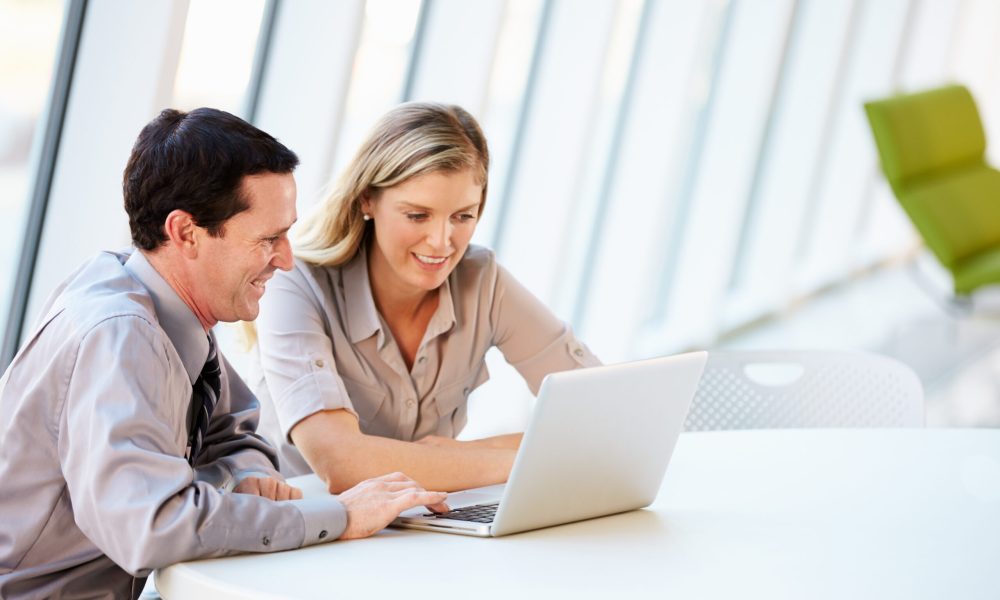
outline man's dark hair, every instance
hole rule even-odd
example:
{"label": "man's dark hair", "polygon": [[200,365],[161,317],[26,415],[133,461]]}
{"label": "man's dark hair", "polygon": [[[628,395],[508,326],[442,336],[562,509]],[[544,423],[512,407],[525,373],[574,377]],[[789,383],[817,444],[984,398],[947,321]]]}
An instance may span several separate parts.
{"label": "man's dark hair", "polygon": [[297,156],[273,137],[230,113],[210,108],[199,108],[186,113],[172,109],[164,110],[140,132],[125,169],[123,181],[124,205],[129,218],[132,240],[136,247],[151,251],[168,241],[163,226],[167,215],[176,208],[190,213],[196,224],[207,229],[210,235],[222,236],[224,224],[228,219],[250,207],[241,189],[244,176],[267,172],[279,174],[291,173],[299,162]]}

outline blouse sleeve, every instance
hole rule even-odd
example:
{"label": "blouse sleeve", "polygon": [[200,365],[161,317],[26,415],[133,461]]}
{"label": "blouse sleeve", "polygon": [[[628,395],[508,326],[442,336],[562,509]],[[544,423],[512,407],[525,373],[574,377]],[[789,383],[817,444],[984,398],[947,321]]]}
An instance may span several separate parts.
{"label": "blouse sleeve", "polygon": [[261,366],[284,438],[290,442],[289,432],[300,420],[323,410],[345,409],[356,415],[342,379],[336,369],[330,335],[326,330],[320,301],[310,286],[302,264],[297,262],[292,272],[276,272],[260,304],[260,313],[256,322]]}
{"label": "blouse sleeve", "polygon": [[570,326],[560,320],[540,301],[501,266],[497,265],[490,318],[493,326],[494,343],[501,351],[509,363],[516,368],[527,383],[533,394],[537,394],[543,378],[549,373],[600,365],[600,361],[583,343],[576,339]]}

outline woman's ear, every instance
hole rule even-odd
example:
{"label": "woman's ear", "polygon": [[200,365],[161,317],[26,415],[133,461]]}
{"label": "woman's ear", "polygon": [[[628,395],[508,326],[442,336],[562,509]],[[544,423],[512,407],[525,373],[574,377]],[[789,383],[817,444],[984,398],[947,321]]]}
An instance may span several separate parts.
{"label": "woman's ear", "polygon": [[373,208],[373,204],[370,193],[367,191],[361,193],[360,200],[360,207],[363,214],[367,215],[371,215]]}

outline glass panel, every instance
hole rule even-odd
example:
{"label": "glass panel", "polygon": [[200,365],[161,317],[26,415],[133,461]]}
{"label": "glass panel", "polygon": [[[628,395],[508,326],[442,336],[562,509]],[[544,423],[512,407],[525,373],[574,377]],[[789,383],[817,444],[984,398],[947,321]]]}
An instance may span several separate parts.
{"label": "glass panel", "polygon": [[754,211],[748,217],[746,237],[738,254],[726,309],[724,327],[736,326],[781,306],[787,300],[799,229],[812,194],[816,170],[823,154],[824,141],[830,137],[829,117],[839,81],[838,75],[849,39],[852,8],[851,3],[811,0],[799,3],[795,17],[796,23],[789,46],[785,79],[777,96],[771,135],[763,157],[753,205]]}
{"label": "glass panel", "polygon": [[809,293],[849,275],[866,204],[871,201],[877,161],[869,127],[861,107],[865,100],[889,95],[899,64],[899,54],[910,19],[911,2],[907,0],[888,0],[881,2],[859,2],[860,13],[844,82],[834,111],[832,133],[818,179],[813,188],[816,194],[799,234],[800,256],[795,275],[796,292]]}
{"label": "glass panel", "polygon": [[405,81],[421,7],[421,0],[368,0],[365,7],[364,22],[351,76],[341,133],[331,173],[336,177],[355,153],[363,138],[380,116],[400,101]]}
{"label": "glass panel", "polygon": [[603,360],[616,361],[637,357],[646,351],[637,340],[652,336],[659,343],[666,336],[661,332],[652,333],[646,318],[661,304],[656,298],[659,274],[667,268],[667,253],[685,172],[701,130],[699,117],[706,106],[716,53],[720,43],[725,6],[715,3],[676,2],[649,2],[644,11],[640,45],[636,48],[634,81],[630,84],[620,144],[615,157],[605,209],[594,231],[590,280],[577,301],[577,330]]}
{"label": "glass panel", "polygon": [[40,139],[38,123],[42,117],[53,74],[65,4],[57,0],[0,0],[0,274],[0,331],[5,329],[20,250],[33,173],[31,158]]}
{"label": "glass panel", "polygon": [[712,340],[719,323],[717,315],[724,302],[747,201],[753,186],[758,155],[766,139],[768,119],[778,83],[794,5],[786,0],[769,0],[765,2],[741,2],[733,4],[726,31],[726,44],[710,100],[699,162],[695,167],[689,194],[681,198],[680,217],[683,230],[676,258],[676,271],[670,279],[666,297],[665,328],[677,339],[702,345]]}
{"label": "glass panel", "polygon": [[173,107],[186,110],[208,105],[243,117],[247,87],[250,80],[264,6],[264,0],[191,0],[188,13],[183,43],[174,85]]}
{"label": "glass panel", "polygon": [[497,234],[496,230],[507,183],[507,178],[516,137],[533,56],[536,46],[541,8],[541,0],[509,0],[505,8],[489,82],[485,109],[480,122],[490,146],[491,162],[487,209],[472,242],[493,247]]}
{"label": "glass panel", "polygon": [[624,0],[619,3],[604,62],[602,79],[591,124],[592,144],[582,175],[579,198],[566,218],[570,223],[570,234],[564,245],[563,277],[566,284],[557,289],[552,307],[558,315],[574,315],[574,320],[582,321],[583,306],[581,302],[593,264],[592,248],[603,225],[603,214],[609,201],[605,196],[613,174],[609,172],[620,149],[622,130],[625,116],[621,114],[627,82],[635,53],[640,21],[644,8],[642,0]]}

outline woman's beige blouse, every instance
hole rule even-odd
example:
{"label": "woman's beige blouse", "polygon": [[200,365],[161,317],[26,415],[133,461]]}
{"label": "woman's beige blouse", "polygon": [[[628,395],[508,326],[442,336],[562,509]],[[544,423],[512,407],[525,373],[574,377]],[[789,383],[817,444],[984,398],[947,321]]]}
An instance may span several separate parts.
{"label": "woman's beige blouse", "polygon": [[282,472],[290,476],[310,472],[308,465],[291,444],[288,432],[301,420],[322,410],[347,409],[358,416],[363,433],[410,441],[429,435],[455,437],[466,423],[468,394],[489,379],[484,359],[487,351],[496,345],[536,394],[545,374],[601,364],[588,348],[576,339],[570,329],[497,263],[493,251],[473,245],[439,290],[440,301],[418,349],[412,369],[408,370],[390,331],[376,309],[369,282],[365,251],[340,268],[314,266],[297,259],[293,271],[275,273],[262,300],[257,324],[262,380],[254,383],[263,408],[260,431],[278,447]]}

